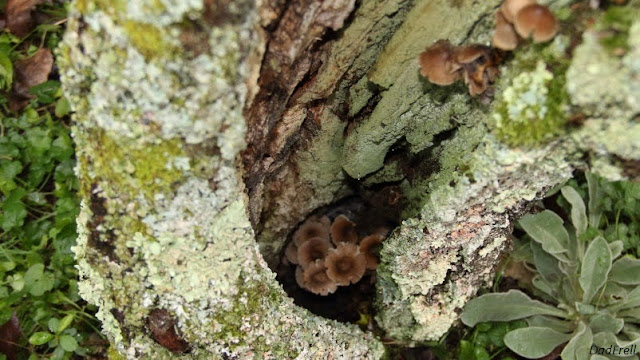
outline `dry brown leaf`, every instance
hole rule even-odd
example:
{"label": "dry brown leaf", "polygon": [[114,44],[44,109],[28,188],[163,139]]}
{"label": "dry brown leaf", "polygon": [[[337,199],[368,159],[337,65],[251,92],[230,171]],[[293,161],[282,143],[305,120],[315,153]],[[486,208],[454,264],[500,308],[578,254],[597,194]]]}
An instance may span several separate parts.
{"label": "dry brown leaf", "polygon": [[0,326],[0,354],[5,354],[8,360],[14,360],[18,358],[18,350],[19,352],[18,342],[22,334],[22,330],[15,312],[14,312],[11,318],[4,324]]}
{"label": "dry brown leaf", "polygon": [[525,262],[521,261],[510,261],[504,270],[504,276],[510,277],[523,283],[524,284],[531,284],[533,278],[535,274],[530,271],[526,266]]}
{"label": "dry brown leaf", "polygon": [[22,37],[28,34],[33,28],[35,24],[31,13],[34,7],[45,0],[9,0],[6,7],[6,25],[10,32],[18,37]]}
{"label": "dry brown leaf", "polygon": [[15,111],[20,109],[25,106],[29,99],[35,97],[29,93],[29,89],[33,86],[38,85],[46,81],[52,69],[54,60],[51,51],[45,48],[40,48],[33,56],[29,58],[17,61],[14,66],[14,72],[15,80],[13,86],[13,90],[10,99],[10,108]]}

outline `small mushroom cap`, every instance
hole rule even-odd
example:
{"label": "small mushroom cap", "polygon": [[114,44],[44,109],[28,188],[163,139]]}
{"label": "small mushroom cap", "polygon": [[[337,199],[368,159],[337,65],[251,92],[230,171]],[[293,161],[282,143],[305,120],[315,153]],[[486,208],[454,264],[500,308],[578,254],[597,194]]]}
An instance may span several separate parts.
{"label": "small mushroom cap", "polygon": [[366,269],[366,258],[364,254],[360,252],[358,245],[347,243],[340,243],[336,249],[330,250],[325,260],[325,264],[327,268],[327,276],[337,284],[343,286],[358,282],[364,274]]}
{"label": "small mushroom cap", "polygon": [[340,215],[336,217],[331,227],[331,236],[333,243],[337,245],[342,242],[352,243],[356,243],[358,240],[358,236],[355,227],[355,223],[351,222],[345,215]]}
{"label": "small mushroom cap", "polygon": [[489,82],[488,77],[483,75],[479,82],[472,76],[467,72],[464,72],[464,78],[465,82],[468,86],[469,94],[473,97],[481,94],[488,88]]}
{"label": "small mushroom cap", "polygon": [[302,268],[306,268],[312,263],[319,259],[324,259],[328,253],[331,246],[328,240],[320,237],[316,237],[308,240],[299,247],[297,253],[297,260]]}
{"label": "small mushroom cap", "polygon": [[499,10],[504,17],[507,22],[513,23],[516,15],[523,7],[536,3],[536,0],[505,0],[502,4]]}
{"label": "small mushroom cap", "polygon": [[318,260],[305,269],[303,271],[302,279],[305,289],[315,294],[325,296],[336,291],[337,289],[337,284],[327,276],[327,268],[326,268],[323,260]]}
{"label": "small mushroom cap", "polygon": [[458,47],[455,51],[453,57],[454,61],[460,64],[469,64],[475,61],[484,56],[486,57],[490,54],[491,50],[490,48],[482,45],[470,45]]}
{"label": "small mushroom cap", "polygon": [[293,240],[298,247],[308,240],[312,238],[319,237],[324,238],[328,240],[330,237],[329,230],[330,224],[330,220],[326,216],[321,218],[311,217],[304,222],[296,231],[293,236]]}
{"label": "small mushroom cap", "polygon": [[295,242],[291,241],[287,246],[285,249],[285,257],[289,263],[294,264],[298,264],[298,258],[297,260],[298,254],[298,248]]}
{"label": "small mushroom cap", "polygon": [[537,4],[533,4],[522,8],[516,15],[514,23],[517,33],[522,37],[526,39],[532,37],[534,42],[537,43],[544,42],[552,39],[556,34],[558,30],[558,24],[556,19],[552,12],[545,6]]}
{"label": "small mushroom cap", "polygon": [[366,260],[366,268],[370,270],[374,270],[378,267],[379,261],[377,251],[383,240],[383,236],[378,234],[374,234],[365,237],[361,240],[360,247],[360,251],[365,254]]}
{"label": "small mushroom cap", "polygon": [[513,50],[517,47],[518,41],[518,37],[512,25],[508,22],[507,22],[502,13],[499,11],[495,13],[496,27],[492,39],[492,46],[499,49],[508,51]]}
{"label": "small mushroom cap", "polygon": [[304,281],[304,271],[301,266],[297,266],[295,272],[295,278],[297,283],[301,288],[305,288],[306,290],[306,285]]}
{"label": "small mushroom cap", "polygon": [[445,40],[439,40],[419,55],[419,63],[421,67],[420,74],[428,79],[432,83],[438,85],[449,85],[459,79],[460,75],[453,63],[451,58],[453,54],[453,48],[449,42]]}

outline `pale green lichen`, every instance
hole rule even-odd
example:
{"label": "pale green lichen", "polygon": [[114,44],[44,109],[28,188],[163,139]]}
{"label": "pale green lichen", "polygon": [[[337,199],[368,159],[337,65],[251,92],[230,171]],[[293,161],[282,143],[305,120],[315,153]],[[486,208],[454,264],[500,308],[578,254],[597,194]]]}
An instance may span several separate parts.
{"label": "pale green lichen", "polygon": [[[640,22],[636,21],[630,26],[626,54],[620,58],[609,53],[603,46],[596,32],[590,30],[584,34],[582,44],[575,49],[573,62],[567,73],[567,86],[573,103],[579,106],[592,116],[586,120],[580,130],[573,134],[574,140],[584,149],[593,152],[595,158],[604,157],[596,162],[600,164],[614,164],[614,159],[604,159],[613,155],[623,159],[640,159],[640,125],[634,118],[640,111],[640,52]],[[619,178],[618,172],[612,171],[609,178]]]}
{"label": "pale green lichen", "polygon": [[[382,252],[383,266],[377,271],[381,283],[379,293],[383,300],[380,305],[378,319],[382,327],[408,343],[436,340],[445,333],[457,318],[457,312],[464,303],[473,296],[480,286],[491,278],[494,264],[507,245],[506,236],[509,230],[510,213],[521,211],[526,203],[542,196],[543,190],[561,183],[571,177],[572,163],[578,160],[567,155],[567,148],[553,144],[545,148],[526,151],[512,150],[497,142],[494,137],[488,135],[476,150],[471,151],[466,174],[452,174],[456,184],[442,183],[432,187],[418,217],[405,220],[400,228],[386,241]],[[406,327],[406,319],[401,326],[395,319],[400,314],[405,313],[408,304],[414,324]],[[385,295],[384,286],[392,282],[397,289],[393,296]]]}
{"label": "pale green lichen", "polygon": [[554,85],[554,75],[548,71],[544,62],[538,61],[535,70],[521,73],[515,77],[507,88],[503,92],[495,107],[491,124],[495,133],[499,139],[512,146],[540,144],[553,138],[564,131],[563,126],[567,120],[564,114],[562,88],[556,89],[558,87],[563,87],[564,83]]}
{"label": "pale green lichen", "polygon": [[629,69],[623,68],[620,60],[610,55],[598,41],[596,33],[588,32],[583,35],[583,43],[575,49],[572,64],[567,72],[567,89],[571,97],[573,104],[579,106],[590,114],[601,115],[609,115],[612,110],[618,114],[629,106],[636,108],[640,104],[631,90],[630,84],[631,76]]}

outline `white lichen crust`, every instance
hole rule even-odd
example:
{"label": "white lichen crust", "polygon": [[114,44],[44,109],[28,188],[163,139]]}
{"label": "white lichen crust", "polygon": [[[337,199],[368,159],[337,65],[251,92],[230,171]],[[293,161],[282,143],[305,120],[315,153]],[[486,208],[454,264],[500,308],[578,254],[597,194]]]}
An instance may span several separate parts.
{"label": "white lichen crust", "polygon": [[[90,0],[74,1],[67,31],[58,57],[64,90],[75,112],[73,132],[78,158],[77,174],[81,182],[83,201],[78,219],[79,239],[75,248],[81,279],[79,286],[82,297],[99,308],[97,315],[115,351],[129,359],[186,357],[190,358],[289,359],[337,358],[378,359],[383,352],[381,344],[355,327],[319,318],[292,304],[261,257],[246,212],[246,199],[234,159],[244,147],[245,123],[242,111],[247,92],[245,81],[251,73],[247,59],[257,41],[253,28],[256,21],[252,1],[236,1],[228,9],[230,21],[203,28],[209,45],[197,55],[184,49],[186,24],[201,19],[203,1],[140,0],[135,2]],[[176,333],[185,344],[173,349],[161,339],[153,340],[147,319],[153,309],[167,310],[176,322]]]}
{"label": "white lichen crust", "polygon": [[[546,190],[563,182],[570,178],[576,159],[567,156],[567,150],[556,143],[540,149],[530,150],[510,149],[488,134],[483,143],[473,152],[469,171],[466,175],[454,177],[455,185],[449,183],[439,184],[437,180],[419,216],[406,221],[385,243],[382,254],[383,262],[379,275],[381,279],[380,308],[385,310],[378,317],[380,324],[397,338],[416,343],[439,339],[455,321],[462,306],[475,295],[480,286],[491,280],[500,255],[511,245],[508,240],[513,220],[526,211],[526,204],[543,196]],[[398,318],[411,320],[403,326],[398,326]],[[395,288],[392,292],[383,285],[391,282]]]}

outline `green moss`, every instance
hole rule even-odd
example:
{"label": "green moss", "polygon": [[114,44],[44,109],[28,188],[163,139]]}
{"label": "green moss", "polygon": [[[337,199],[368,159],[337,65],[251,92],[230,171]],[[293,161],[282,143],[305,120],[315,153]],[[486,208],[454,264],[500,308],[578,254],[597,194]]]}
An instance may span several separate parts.
{"label": "green moss", "polygon": [[[79,161],[85,162],[83,168],[88,168],[86,162],[92,163],[92,168],[96,169],[95,179],[87,179],[82,183],[89,185],[100,179],[103,183],[124,185],[125,187],[118,190],[132,197],[142,194],[151,201],[156,193],[169,193],[184,176],[183,172],[171,165],[171,160],[177,157],[185,156],[181,148],[181,141],[177,139],[167,140],[158,145],[154,144],[146,144],[143,148],[133,147],[133,140],[127,139],[116,139],[102,130],[91,130],[88,135],[98,146],[88,157],[80,156]],[[121,159],[130,159],[125,162]]]}
{"label": "green moss", "polygon": [[110,360],[124,360],[127,358],[126,357],[122,355],[111,345],[108,349],[107,352],[107,358]]}
{"label": "green moss", "polygon": [[176,51],[177,47],[171,46],[165,39],[169,37],[158,27],[148,24],[131,21],[125,21],[123,25],[132,42],[133,46],[148,60],[161,55],[166,57],[166,54],[170,54]]}
{"label": "green moss", "polygon": [[611,6],[606,10],[597,23],[596,28],[601,34],[599,40],[603,47],[614,54],[622,50],[626,52],[629,48],[628,40],[629,38],[629,30],[632,24],[633,20],[637,18],[639,14],[636,3],[635,7],[630,6]]}
{"label": "green moss", "polygon": [[97,10],[101,10],[110,13],[122,13],[126,11],[126,1],[122,0],[78,0],[72,3],[80,14],[87,15],[87,14]]}
{"label": "green moss", "polygon": [[564,132],[564,126],[567,120],[565,109],[568,99],[565,87],[566,80],[564,74],[567,65],[560,65],[554,70],[555,74],[548,70],[545,62],[539,61],[533,71],[525,71],[516,76],[502,94],[500,99],[496,103],[490,125],[494,133],[501,141],[513,146],[532,146],[541,144]]}

